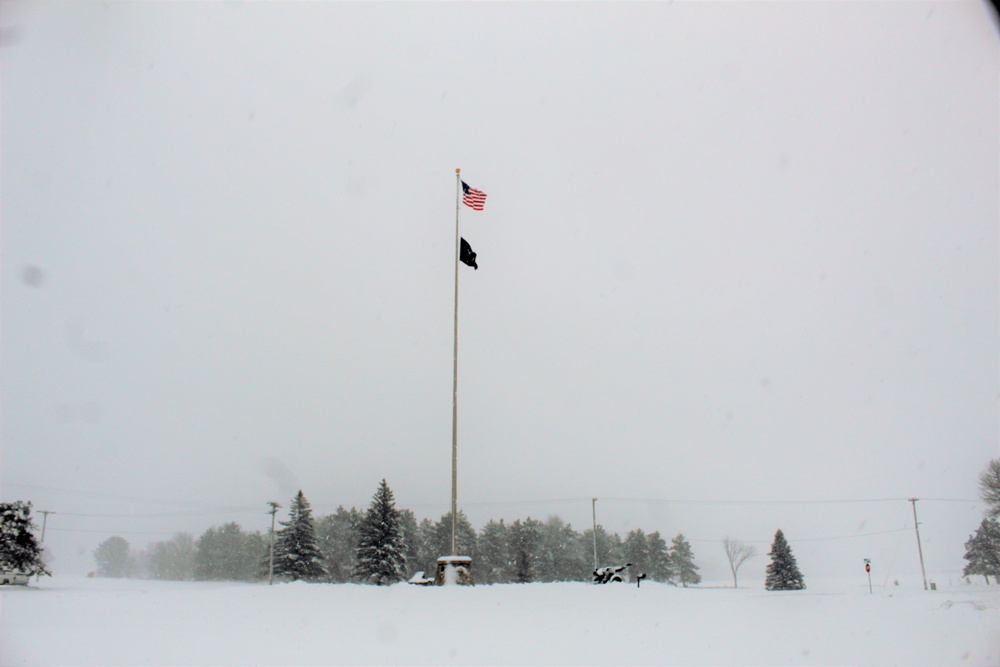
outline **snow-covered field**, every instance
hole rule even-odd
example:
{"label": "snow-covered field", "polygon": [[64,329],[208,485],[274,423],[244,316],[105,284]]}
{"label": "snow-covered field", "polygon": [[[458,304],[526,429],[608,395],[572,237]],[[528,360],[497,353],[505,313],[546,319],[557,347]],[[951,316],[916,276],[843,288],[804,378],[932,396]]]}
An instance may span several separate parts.
{"label": "snow-covered field", "polygon": [[819,582],[800,592],[775,593],[756,588],[677,588],[659,584],[595,586],[581,583],[429,588],[403,584],[382,588],[357,585],[190,583],[53,577],[26,587],[1,588],[0,661],[3,665],[335,665],[339,664],[764,665],[1000,665],[1000,587],[975,584],[928,592],[898,587],[869,590],[858,582]]}

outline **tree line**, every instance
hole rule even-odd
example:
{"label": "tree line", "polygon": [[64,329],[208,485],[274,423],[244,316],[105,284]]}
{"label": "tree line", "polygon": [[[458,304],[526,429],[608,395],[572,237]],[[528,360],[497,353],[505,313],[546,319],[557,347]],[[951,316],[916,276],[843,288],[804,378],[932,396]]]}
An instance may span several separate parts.
{"label": "tree line", "polygon": [[[421,571],[433,572],[436,559],[451,550],[451,514],[446,514],[438,521],[417,521],[411,510],[397,510],[391,492],[383,479],[367,512],[339,507],[336,512],[314,522],[308,502],[301,490],[293,501],[290,516],[273,537],[275,571],[280,578],[315,581],[391,583]],[[476,579],[483,583],[589,580],[595,543],[598,564],[629,563],[652,579],[685,586],[701,582],[689,542],[679,533],[668,546],[659,532],[630,531],[624,539],[599,527],[580,533],[554,515],[543,522],[530,518],[509,523],[491,520],[478,534],[461,511],[457,523],[458,551],[474,558]],[[154,544],[141,553],[132,553],[127,541],[117,536],[105,540],[94,553],[98,575],[112,577],[143,577],[174,580],[260,580],[271,567],[272,535],[244,531],[236,522],[208,529],[197,541],[185,533]],[[965,576],[980,575],[1000,581],[1000,459],[990,461],[979,478],[980,493],[987,507],[982,523],[965,544]],[[30,502],[0,503],[0,568],[32,574],[50,574],[42,560],[42,548],[35,537]],[[784,535],[778,530],[771,548],[766,587],[770,590],[798,589],[805,586]],[[753,547],[728,538],[722,541],[736,587],[739,566],[757,554]]]}
{"label": "tree line", "polygon": [[[341,506],[334,512],[314,520],[310,504],[301,490],[291,502],[288,518],[273,535],[273,562],[271,534],[245,530],[234,522],[210,528],[197,539],[185,533],[151,545],[143,552],[133,553],[125,539],[117,536],[105,540],[94,553],[98,576],[183,580],[215,580],[258,581],[272,575],[280,580],[340,583],[357,582],[383,584],[405,580],[421,572],[433,574],[438,558],[451,552],[452,513],[448,512],[437,521],[417,519],[411,510],[396,508],[392,492],[383,479],[367,511]],[[460,510],[456,522],[457,555],[472,557],[475,582],[489,584],[570,581],[590,581],[594,570],[595,530],[579,532],[555,514],[542,521],[530,517],[509,522],[491,519],[478,533]],[[701,582],[691,545],[680,533],[668,541],[658,532],[630,531],[624,538],[596,526],[596,558],[599,565],[632,563],[632,571],[645,573],[648,579],[685,586]]]}

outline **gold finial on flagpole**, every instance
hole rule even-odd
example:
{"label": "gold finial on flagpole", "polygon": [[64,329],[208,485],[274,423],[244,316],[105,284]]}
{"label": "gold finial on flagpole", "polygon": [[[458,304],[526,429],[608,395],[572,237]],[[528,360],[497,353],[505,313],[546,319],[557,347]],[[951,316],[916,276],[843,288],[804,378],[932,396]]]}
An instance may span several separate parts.
{"label": "gold finial on flagpole", "polygon": [[456,168],[456,174],[459,174],[460,172],[460,168]]}

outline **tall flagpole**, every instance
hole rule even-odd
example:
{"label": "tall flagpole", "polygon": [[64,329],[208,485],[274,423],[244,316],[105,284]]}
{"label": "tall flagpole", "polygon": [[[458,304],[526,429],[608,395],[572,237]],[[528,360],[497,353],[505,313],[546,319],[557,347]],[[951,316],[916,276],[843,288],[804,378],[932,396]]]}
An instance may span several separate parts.
{"label": "tall flagpole", "polygon": [[453,372],[453,404],[452,427],[452,484],[451,507],[452,520],[451,531],[451,555],[457,555],[457,542],[456,538],[457,526],[457,400],[458,334],[458,285],[459,275],[458,266],[460,251],[459,220],[459,210],[461,185],[460,178],[460,169],[456,167],[456,227],[454,261],[455,259],[454,325]]}

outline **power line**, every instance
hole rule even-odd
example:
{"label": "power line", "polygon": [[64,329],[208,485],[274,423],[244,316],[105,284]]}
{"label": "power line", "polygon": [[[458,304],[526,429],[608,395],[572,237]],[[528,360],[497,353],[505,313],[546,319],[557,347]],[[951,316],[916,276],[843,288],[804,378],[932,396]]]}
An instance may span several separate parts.
{"label": "power line", "polygon": [[922,497],[919,499],[923,501],[944,502],[971,503],[978,504],[982,502],[981,500],[964,499],[946,498],[932,498]]}
{"label": "power line", "polygon": [[669,499],[647,498],[625,498],[601,497],[601,501],[620,502],[629,502],[661,504],[708,505],[802,505],[880,503],[906,501],[907,498],[834,499],[810,500],[723,500],[709,499]]}
{"label": "power line", "polygon": [[835,536],[829,537],[807,538],[797,538],[796,542],[803,542],[831,541],[864,537],[892,534],[908,531],[908,527],[903,528],[865,533],[860,533],[852,535]]}
{"label": "power line", "polygon": [[[742,499],[645,498],[636,498],[600,496],[601,502],[694,505],[804,505],[881,503],[909,501],[909,497],[866,498],[766,500]],[[5,483],[5,487],[39,490],[77,496],[131,501],[136,503],[170,505],[201,510],[207,513],[248,512],[254,508],[246,506],[223,506],[90,491],[16,483]],[[463,506],[473,506],[488,507],[493,506],[591,503],[592,497],[570,497],[566,498],[545,498],[521,500],[488,500],[463,502]],[[921,497],[923,501],[965,503],[980,503],[978,499]],[[441,502],[406,504],[407,508],[424,508],[446,506]],[[333,503],[319,503],[313,505],[315,509],[334,507]],[[148,514],[148,516],[184,516],[179,514]]]}
{"label": "power line", "polygon": [[196,510],[181,512],[147,513],[136,514],[130,513],[91,513],[59,512],[61,516],[96,518],[159,518],[208,516],[222,514],[241,513],[239,514],[256,513],[260,513],[259,508],[253,508],[249,507],[239,508],[234,507],[217,510]]}
{"label": "power line", "polygon": [[[692,499],[670,498],[636,498],[599,496],[601,502],[663,504],[692,505],[803,505],[880,503],[907,502],[908,497],[864,498],[830,499],[755,500],[749,499]],[[486,506],[564,504],[562,503],[590,503],[592,498],[587,497],[520,500],[506,500],[463,502],[463,506]],[[972,503],[979,503],[979,500],[955,498],[922,498],[922,500],[941,502]],[[445,503],[437,503],[419,503],[407,504],[408,508],[442,507]]]}
{"label": "power line", "polygon": [[149,531],[121,530],[117,529],[111,530],[79,529],[69,528],[49,528],[49,532],[59,532],[82,533],[112,535],[175,535],[184,533],[191,534],[186,531]]}
{"label": "power line", "polygon": [[[802,538],[795,538],[795,543],[802,542],[834,541],[899,533],[909,531],[909,526],[903,528],[848,535],[844,535],[824,537]],[[695,538],[688,541],[702,543],[717,543],[722,541],[718,539],[701,539]],[[770,544],[772,540],[740,540],[741,542],[759,544]]]}
{"label": "power line", "polygon": [[51,492],[73,496],[127,501],[142,504],[163,505],[194,508],[208,511],[209,510],[227,511],[245,508],[236,508],[220,505],[210,505],[185,501],[169,500],[145,497],[81,490],[67,489],[55,487],[16,483],[4,483],[4,487]]}

